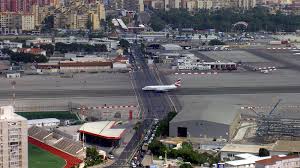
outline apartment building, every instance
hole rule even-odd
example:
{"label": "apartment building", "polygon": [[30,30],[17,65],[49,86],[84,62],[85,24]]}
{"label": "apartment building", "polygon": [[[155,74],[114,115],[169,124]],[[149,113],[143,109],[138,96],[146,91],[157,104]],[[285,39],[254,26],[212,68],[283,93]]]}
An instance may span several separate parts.
{"label": "apartment building", "polygon": [[21,15],[22,21],[21,20],[22,24],[22,30],[28,31],[36,29],[35,28],[35,22],[34,15],[30,14],[23,14]]}
{"label": "apartment building", "polygon": [[13,12],[0,12],[0,34],[6,34],[14,32],[15,33],[21,31],[22,25],[22,18],[20,14]]}
{"label": "apartment building", "polygon": [[81,1],[75,1],[70,4],[70,5],[56,9],[54,13],[54,28],[58,28],[77,29],[87,29],[88,22],[91,21],[92,24],[91,27],[94,30],[99,30],[101,27],[101,20],[105,20],[106,17],[104,4],[100,2],[96,2],[96,4],[92,4],[90,5],[82,3],[79,2]]}
{"label": "apartment building", "polygon": [[24,118],[14,113],[14,106],[2,106],[0,109],[0,164],[0,168],[28,168],[28,147],[27,126],[27,120]]}

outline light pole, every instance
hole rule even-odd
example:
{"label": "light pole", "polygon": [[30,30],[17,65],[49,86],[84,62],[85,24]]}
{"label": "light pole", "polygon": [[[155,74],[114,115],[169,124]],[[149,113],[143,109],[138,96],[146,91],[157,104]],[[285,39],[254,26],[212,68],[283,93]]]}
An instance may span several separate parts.
{"label": "light pole", "polygon": [[11,82],[12,87],[13,91],[13,107],[15,107],[15,97],[16,97],[15,93],[15,89],[16,81],[14,80],[12,81]]}

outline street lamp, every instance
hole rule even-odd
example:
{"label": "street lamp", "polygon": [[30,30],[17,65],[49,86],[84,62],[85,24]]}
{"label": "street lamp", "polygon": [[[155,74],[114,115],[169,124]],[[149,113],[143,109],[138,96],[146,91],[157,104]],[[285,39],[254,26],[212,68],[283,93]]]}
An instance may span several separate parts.
{"label": "street lamp", "polygon": [[12,81],[11,82],[11,83],[13,91],[13,105],[15,108],[15,95],[16,97],[15,93],[15,89],[16,81],[14,80]]}

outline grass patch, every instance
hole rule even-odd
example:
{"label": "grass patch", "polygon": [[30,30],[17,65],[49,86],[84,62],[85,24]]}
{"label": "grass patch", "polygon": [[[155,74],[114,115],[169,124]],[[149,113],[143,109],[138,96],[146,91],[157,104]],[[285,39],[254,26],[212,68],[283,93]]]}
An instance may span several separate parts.
{"label": "grass patch", "polygon": [[74,114],[67,111],[52,111],[48,112],[18,112],[16,113],[24,117],[29,120],[34,119],[53,118],[62,119],[67,119],[72,120],[70,119],[78,120],[78,117]]}
{"label": "grass patch", "polygon": [[29,167],[32,168],[63,168],[66,163],[65,164],[65,160],[49,152],[39,148],[31,144],[28,144],[28,152],[29,156],[28,157]]}

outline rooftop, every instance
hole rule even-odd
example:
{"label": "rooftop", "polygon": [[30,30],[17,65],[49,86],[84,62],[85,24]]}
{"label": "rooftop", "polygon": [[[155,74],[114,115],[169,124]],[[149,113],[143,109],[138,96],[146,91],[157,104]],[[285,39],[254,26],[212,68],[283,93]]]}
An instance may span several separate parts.
{"label": "rooftop", "polygon": [[8,121],[15,120],[27,120],[27,119],[21,116],[16,114],[15,111],[14,107],[12,106],[1,106],[0,109],[0,120],[4,120]]}
{"label": "rooftop", "polygon": [[279,152],[300,152],[300,141],[293,141],[281,140],[277,140],[276,143],[274,143],[272,147],[272,151]]}
{"label": "rooftop", "polygon": [[191,120],[198,120],[207,121],[224,124],[229,125],[232,123],[237,114],[240,107],[240,106],[234,104],[230,100],[221,98],[219,98],[201,97],[201,102],[198,97],[190,97],[186,99],[181,100],[184,102],[181,104],[188,104],[188,106],[184,105],[182,109],[175,117],[171,122],[179,122]]}
{"label": "rooftop", "polygon": [[251,153],[256,154],[254,153],[259,153],[259,149],[262,148],[269,149],[272,147],[269,145],[253,145],[237,144],[227,144],[220,150],[223,152],[234,152],[247,153]]}
{"label": "rooftop", "polygon": [[117,128],[119,129],[112,128],[115,126],[116,122],[117,121],[101,121],[97,122],[86,123],[82,126],[80,127],[79,132],[88,134],[104,138],[109,139],[120,139],[123,134],[125,131],[125,129],[123,129]]}
{"label": "rooftop", "polygon": [[40,123],[50,123],[59,122],[61,121],[55,118],[43,118],[45,119],[40,119],[28,120],[28,124],[31,125],[37,124]]}
{"label": "rooftop", "polygon": [[263,160],[263,159],[267,159],[271,158],[270,156],[264,157],[260,157],[252,155],[251,157],[249,154],[250,157],[240,160],[229,161],[225,163],[228,165],[235,166],[239,166],[252,164],[254,165],[256,161]]}
{"label": "rooftop", "polygon": [[282,156],[284,157],[277,156],[273,156],[270,158],[257,161],[255,162],[261,165],[272,165],[276,164],[277,161],[280,161],[288,159],[300,158],[300,156],[294,155],[290,155],[292,156]]}

